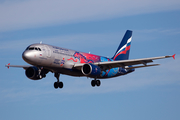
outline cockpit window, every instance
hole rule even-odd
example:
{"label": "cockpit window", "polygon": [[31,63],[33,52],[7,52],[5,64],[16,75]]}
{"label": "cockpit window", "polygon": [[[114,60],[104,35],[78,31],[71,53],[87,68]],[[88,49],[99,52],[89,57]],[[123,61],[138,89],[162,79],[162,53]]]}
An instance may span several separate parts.
{"label": "cockpit window", "polygon": [[27,50],[33,50],[40,51],[42,50],[38,47],[30,47],[30,46],[25,49]]}
{"label": "cockpit window", "polygon": [[29,50],[34,50],[34,47],[30,47]]}
{"label": "cockpit window", "polygon": [[42,51],[40,50],[42,49],[38,48],[39,51]]}

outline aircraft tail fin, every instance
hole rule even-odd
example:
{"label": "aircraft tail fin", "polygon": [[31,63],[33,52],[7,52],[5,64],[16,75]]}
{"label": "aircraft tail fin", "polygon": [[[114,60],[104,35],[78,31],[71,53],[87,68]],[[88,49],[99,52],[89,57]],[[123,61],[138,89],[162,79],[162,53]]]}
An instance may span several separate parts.
{"label": "aircraft tail fin", "polygon": [[129,55],[131,43],[132,35],[132,31],[128,30],[127,30],[118,48],[115,54],[112,58],[112,59],[117,60],[125,60],[129,59]]}

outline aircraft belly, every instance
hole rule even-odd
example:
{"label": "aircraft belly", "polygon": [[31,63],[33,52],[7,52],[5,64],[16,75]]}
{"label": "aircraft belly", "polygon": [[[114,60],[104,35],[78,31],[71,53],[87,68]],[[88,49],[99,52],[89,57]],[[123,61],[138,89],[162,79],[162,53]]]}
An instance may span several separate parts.
{"label": "aircraft belly", "polygon": [[58,73],[59,73],[72,76],[78,76],[76,77],[80,76],[84,76],[80,70],[74,69],[69,69],[57,67],[44,67],[45,69],[49,69],[51,71],[55,73],[55,72]]}
{"label": "aircraft belly", "polygon": [[99,76],[96,78],[103,79],[110,78],[119,76],[124,75],[125,75],[134,71],[134,69],[127,70],[122,68],[123,67],[116,67],[118,68],[113,68],[102,72],[100,76]]}

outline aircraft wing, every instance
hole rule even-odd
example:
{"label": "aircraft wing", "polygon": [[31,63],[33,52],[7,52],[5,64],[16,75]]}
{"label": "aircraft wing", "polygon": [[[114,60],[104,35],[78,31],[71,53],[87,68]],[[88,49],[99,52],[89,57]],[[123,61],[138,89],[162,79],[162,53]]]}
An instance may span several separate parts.
{"label": "aircraft wing", "polygon": [[17,67],[26,69],[32,66],[28,65],[10,65],[10,63],[5,66],[9,68],[10,67]]}
{"label": "aircraft wing", "polygon": [[[147,65],[147,63],[149,63],[153,62],[153,60],[166,58],[173,57],[175,60],[175,54],[171,56],[163,56],[159,57],[145,58],[140,59],[124,60],[114,61],[100,62],[92,63],[95,65],[99,66],[104,70],[105,70],[118,67],[122,67],[128,69],[138,68],[145,67],[156,66],[160,64],[153,64]],[[74,67],[78,69],[82,69],[80,68],[85,64],[75,64]],[[142,64],[141,66],[137,66],[129,67],[128,66],[137,65],[141,64]]]}

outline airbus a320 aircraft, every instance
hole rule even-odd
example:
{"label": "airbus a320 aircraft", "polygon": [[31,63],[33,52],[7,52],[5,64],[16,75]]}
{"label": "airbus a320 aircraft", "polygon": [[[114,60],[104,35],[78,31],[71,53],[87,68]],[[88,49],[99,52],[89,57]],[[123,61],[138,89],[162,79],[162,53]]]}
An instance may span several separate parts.
{"label": "airbus a320 aircraft", "polygon": [[153,60],[166,58],[173,57],[175,60],[175,54],[171,56],[166,56],[147,58],[139,59],[135,59],[129,60],[129,55],[131,43],[132,35],[132,31],[128,30],[127,30],[117,50],[112,58],[109,58],[92,54],[88,53],[81,52],[64,48],[49,45],[40,43],[41,44],[33,44],[27,47],[25,51],[23,52],[22,57],[27,63],[32,64],[27,66],[15,65],[11,65],[9,64],[5,66],[8,67],[20,67],[25,69],[25,73],[28,78],[34,80],[39,80],[46,77],[47,72],[52,72],[57,79],[57,82],[54,83],[54,88],[63,88],[63,82],[60,82],[59,78],[60,74],[64,74],[72,76],[84,76],[89,77],[95,79],[91,81],[91,85],[94,87],[95,86],[100,86],[101,84],[100,79],[110,78],[128,74],[136,70],[134,69],[137,68],[153,66],[156,66],[160,64],[152,64],[148,65],[147,63],[149,63],[153,62]]}

